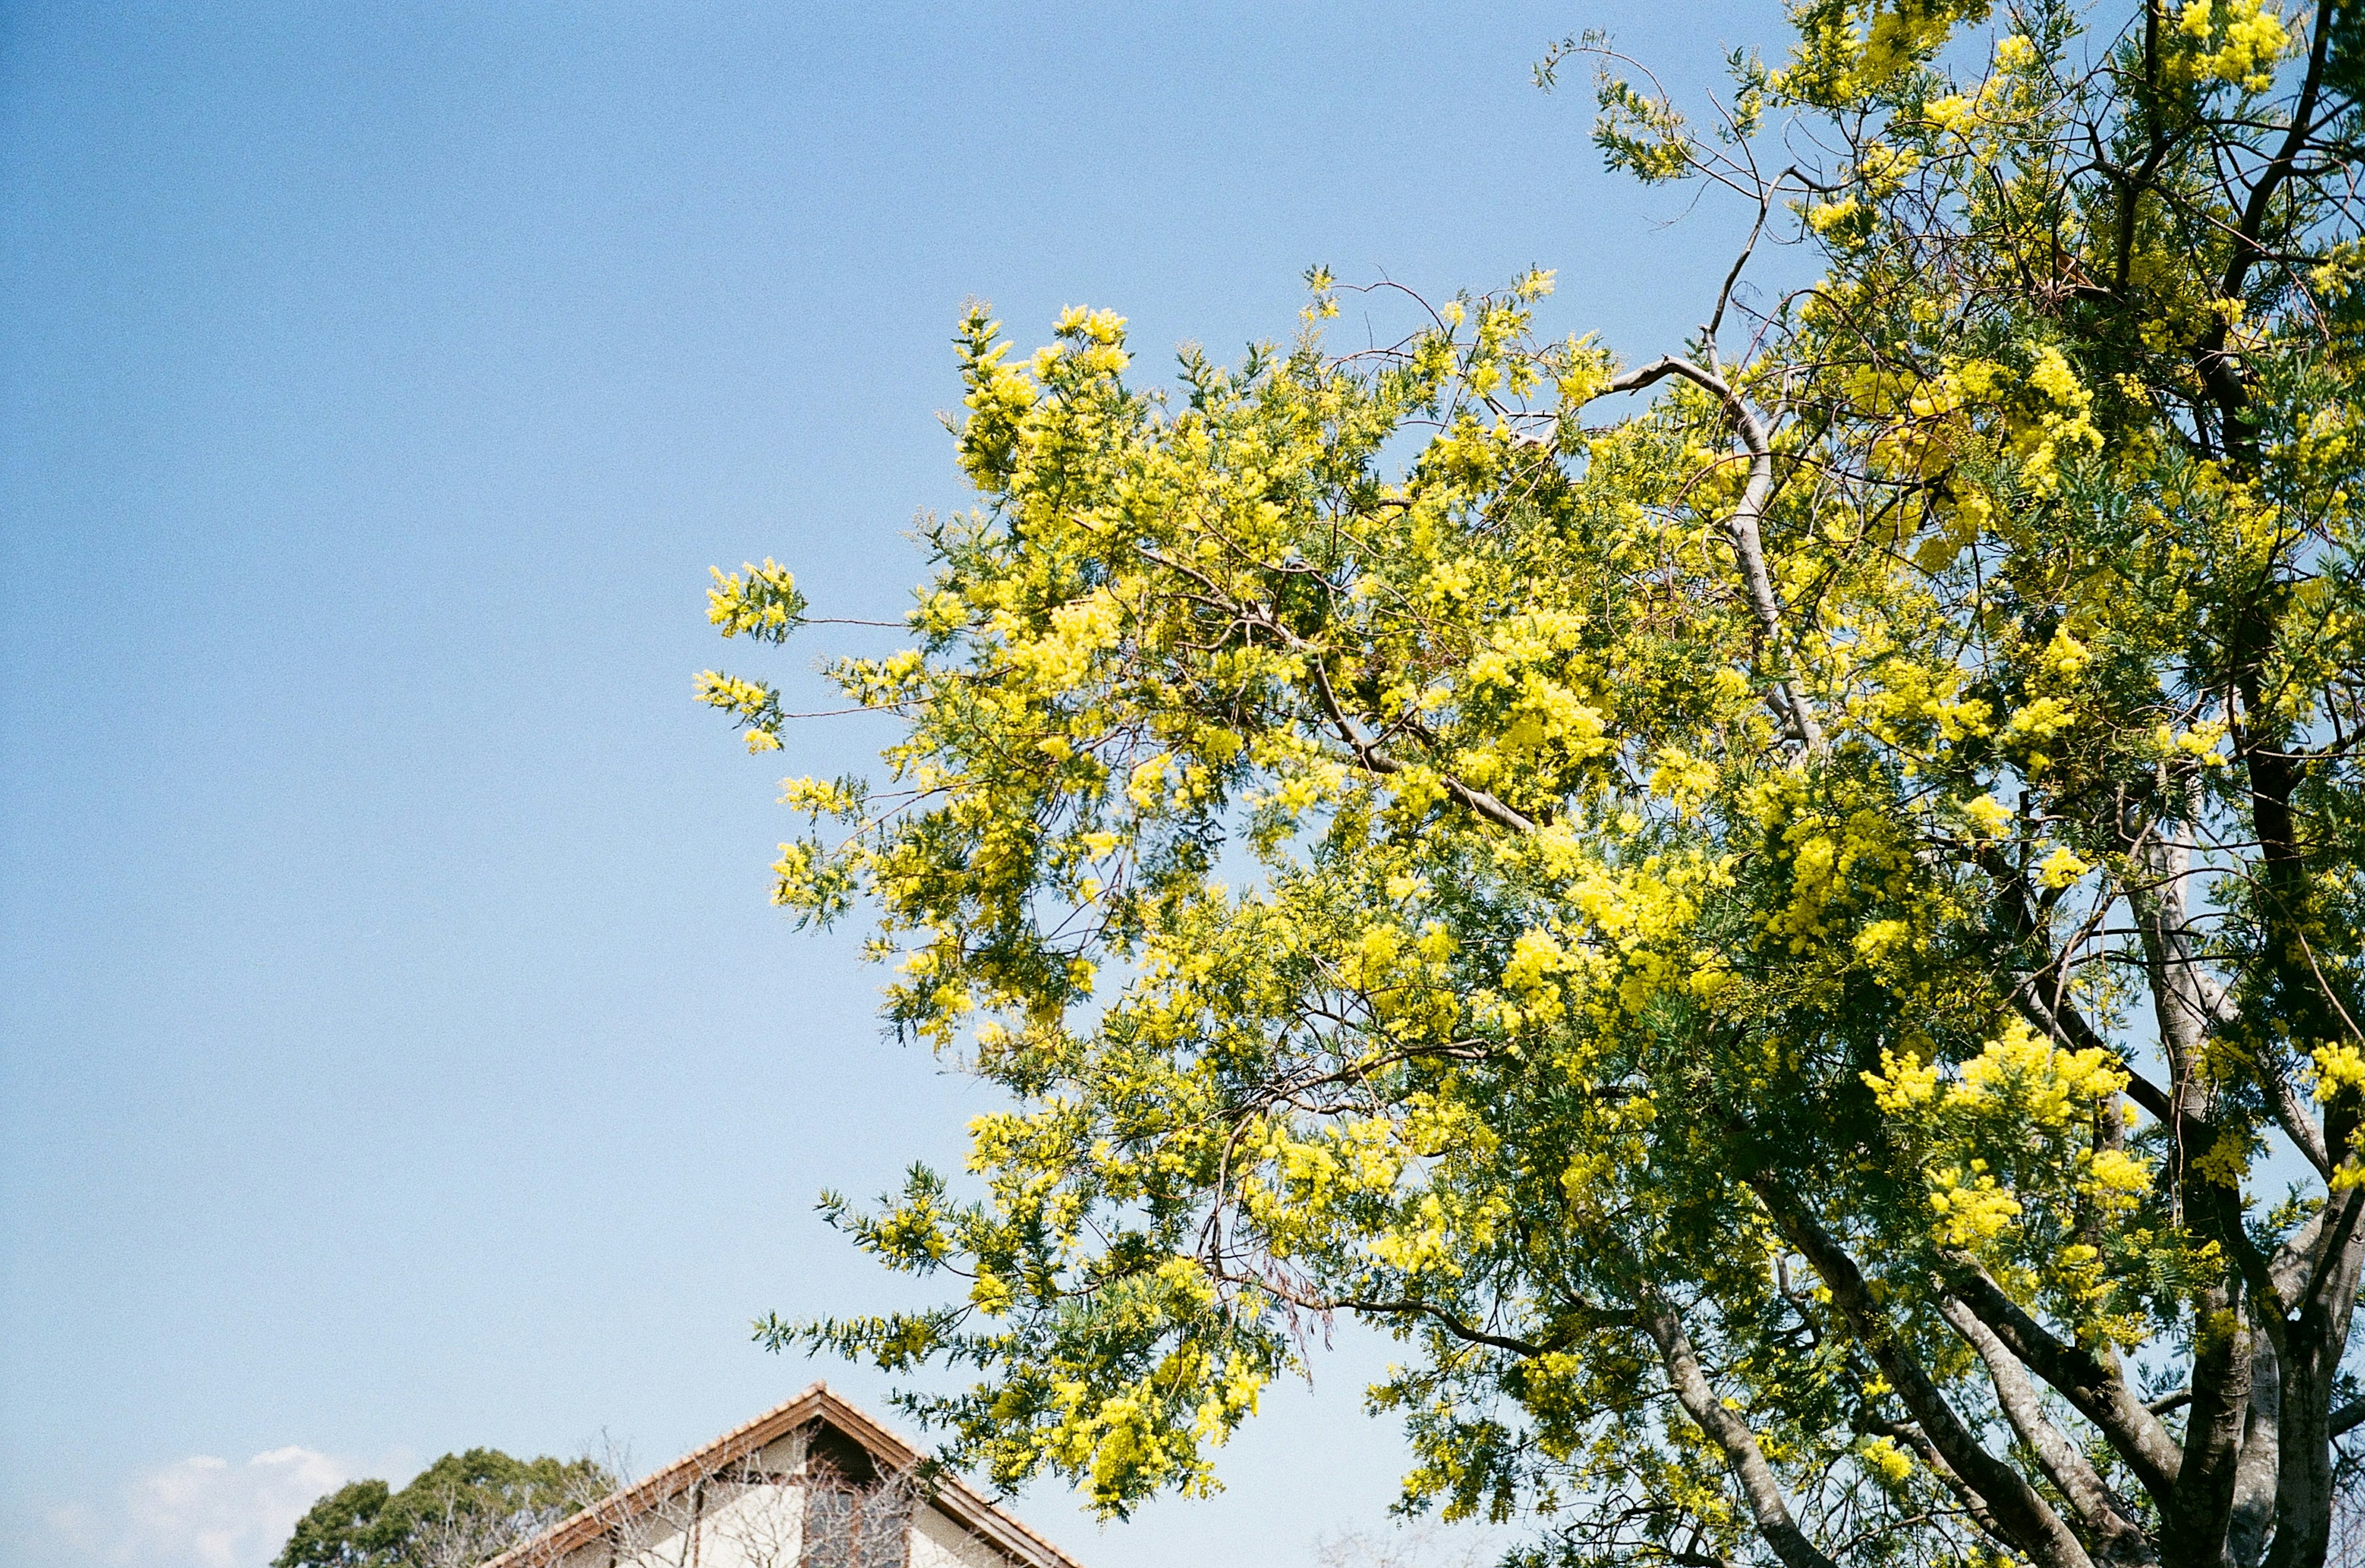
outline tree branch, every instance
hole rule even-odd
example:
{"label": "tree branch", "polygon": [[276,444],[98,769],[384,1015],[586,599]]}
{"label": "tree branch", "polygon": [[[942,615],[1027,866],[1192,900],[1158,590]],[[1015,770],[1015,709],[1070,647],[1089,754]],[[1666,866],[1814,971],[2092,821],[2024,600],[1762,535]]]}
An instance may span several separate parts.
{"label": "tree branch", "polygon": [[[1385,776],[1402,771],[1407,765],[1381,749],[1345,710],[1328,678],[1322,649],[1283,623],[1261,603],[1244,603],[1204,572],[1146,547],[1139,552],[1144,559],[1192,579],[1207,591],[1216,607],[1245,623],[1262,629],[1293,650],[1306,655],[1315,680],[1317,698],[1340,743],[1347,746],[1360,767],[1375,775]],[[1489,793],[1439,769],[1439,781],[1448,795],[1474,813],[1516,833],[1533,834],[1537,823]]]}
{"label": "tree branch", "polygon": [[1758,1531],[1788,1568],[1834,1568],[1831,1561],[1807,1539],[1796,1523],[1773,1471],[1747,1424],[1713,1392],[1701,1370],[1693,1347],[1670,1303],[1654,1292],[1643,1294],[1637,1318],[1657,1345],[1671,1384],[1687,1415],[1723,1449],[1729,1465],[1746,1499]]}
{"label": "tree branch", "polygon": [[1953,1289],[2021,1362],[2042,1378],[2099,1428],[2156,1503],[2163,1506],[2173,1491],[2181,1464],[2181,1453],[2161,1420],[2135,1396],[2118,1367],[2090,1350],[2057,1338],[2012,1301],[1980,1264],[1967,1253],[1945,1253]]}
{"label": "tree branch", "polygon": [[2091,1560],[2065,1523],[2023,1476],[1980,1447],[1917,1358],[1905,1347],[1886,1320],[1859,1269],[1838,1242],[1786,1190],[1763,1174],[1748,1178],[1781,1232],[1814,1267],[1857,1339],[1862,1343],[1937,1450],[1967,1487],[1981,1498],[2012,1544],[2044,1568],[2091,1568]]}
{"label": "tree branch", "polygon": [[[1597,396],[1636,391],[1673,375],[1691,381],[1719,398],[1729,420],[1750,455],[1750,470],[1742,498],[1721,527],[1736,551],[1757,627],[1757,640],[1761,652],[1771,645],[1778,657],[1783,639],[1783,612],[1763,551],[1761,521],[1772,491],[1773,475],[1769,436],[1757,414],[1721,376],[1687,361],[1667,356],[1620,375],[1606,385]],[[1807,753],[1820,756],[1827,748],[1826,739],[1810,705],[1787,678],[1777,678],[1773,685],[1781,715]]]}
{"label": "tree branch", "polygon": [[1938,1297],[1940,1314],[1978,1353],[1988,1368],[2000,1406],[2022,1440],[2035,1453],[2048,1478],[2079,1517],[2098,1564],[2146,1564],[2156,1560],[2151,1544],[2125,1504],[2113,1493],[2089,1461],[2045,1415],[2040,1396],[2025,1368],[1991,1329],[1957,1297],[1948,1293]]}

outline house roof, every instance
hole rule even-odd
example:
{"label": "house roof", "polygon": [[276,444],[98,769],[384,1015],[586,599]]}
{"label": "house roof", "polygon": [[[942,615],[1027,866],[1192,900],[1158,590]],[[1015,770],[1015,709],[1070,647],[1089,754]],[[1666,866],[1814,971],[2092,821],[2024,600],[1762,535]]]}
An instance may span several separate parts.
{"label": "house roof", "polygon": [[[882,1469],[900,1470],[920,1461],[920,1452],[819,1382],[797,1395],[552,1527],[549,1530],[490,1560],[484,1568],[539,1568],[600,1537],[615,1526],[672,1498],[704,1479],[811,1424],[824,1423],[859,1444]],[[937,1509],[1024,1568],[1082,1568],[1076,1562],[951,1473],[941,1473],[926,1497]]]}

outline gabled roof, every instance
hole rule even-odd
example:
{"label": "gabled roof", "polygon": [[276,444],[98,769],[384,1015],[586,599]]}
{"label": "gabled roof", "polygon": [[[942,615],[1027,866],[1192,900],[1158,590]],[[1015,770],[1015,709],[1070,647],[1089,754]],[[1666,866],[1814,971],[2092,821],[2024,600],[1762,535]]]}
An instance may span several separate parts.
{"label": "gabled roof", "polygon": [[[484,1568],[532,1568],[555,1562],[623,1521],[638,1516],[809,1424],[822,1422],[859,1444],[882,1470],[900,1470],[918,1462],[922,1454],[819,1382],[792,1398],[555,1525],[547,1531],[489,1561]],[[939,1473],[925,1500],[1023,1568],[1082,1568],[1075,1562],[951,1473]]]}

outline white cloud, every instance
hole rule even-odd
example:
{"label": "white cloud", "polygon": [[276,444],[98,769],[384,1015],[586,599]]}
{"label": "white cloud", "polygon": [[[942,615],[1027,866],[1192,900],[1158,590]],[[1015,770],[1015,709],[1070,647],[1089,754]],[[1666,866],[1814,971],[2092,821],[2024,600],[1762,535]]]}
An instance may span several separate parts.
{"label": "white cloud", "polygon": [[290,1446],[254,1455],[241,1465],[202,1454],[154,1468],[126,1483],[111,1507],[75,1506],[50,1510],[47,1520],[62,1542],[92,1562],[154,1568],[262,1568],[279,1551],[294,1524],[319,1497],[352,1478],[350,1468],[333,1458],[302,1447]]}

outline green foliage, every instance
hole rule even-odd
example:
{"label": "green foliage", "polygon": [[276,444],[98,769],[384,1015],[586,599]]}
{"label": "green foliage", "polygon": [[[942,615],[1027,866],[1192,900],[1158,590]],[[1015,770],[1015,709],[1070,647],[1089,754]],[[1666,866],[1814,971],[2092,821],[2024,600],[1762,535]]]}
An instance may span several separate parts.
{"label": "green foliage", "polygon": [[398,1492],[382,1480],[357,1480],[319,1500],[296,1527],[274,1568],[461,1568],[496,1554],[613,1489],[617,1480],[593,1460],[521,1459],[489,1449],[474,1449],[440,1458]]}
{"label": "green foliage", "polygon": [[316,1502],[297,1524],[281,1554],[275,1561],[275,1568],[375,1568],[402,1561],[398,1553],[406,1533],[399,1522],[387,1517],[392,1489],[383,1480],[368,1479],[350,1483]]}
{"label": "green foliage", "polygon": [[[2251,0],[2185,0],[2098,31],[2072,11],[1933,0],[1812,0],[1780,69],[1735,53],[1736,98],[1708,139],[1593,39],[1563,47],[1602,62],[1600,146],[1642,178],[1712,181],[1755,208],[1753,240],[1817,253],[1814,286],[1759,303],[1727,290],[1686,353],[1624,370],[1589,339],[1538,340],[1543,273],[1423,312],[1394,345],[1337,355],[1320,337],[1338,286],[1318,268],[1300,335],[1227,368],[1190,353],[1171,392],[1134,385],[1121,319],[1079,308],[1019,364],[981,308],[963,321],[958,454],[981,505],[934,525],[905,651],[830,666],[851,700],[904,719],[879,781],[789,782],[811,829],[777,864],[779,902],[805,920],[875,911],[890,1022],[999,1087],[1005,1105],[974,1120],[966,1186],[922,1168],[872,1213],[830,1198],[831,1219],[893,1268],[961,1281],[936,1311],[760,1327],[768,1340],[971,1373],[961,1392],[905,1398],[999,1484],[1072,1477],[1107,1511],[1214,1484],[1213,1453],[1338,1313],[1394,1332],[1406,1357],[1372,1397],[1412,1435],[1409,1506],[1544,1522],[1543,1556],[1571,1562],[2320,1562],[2337,1498],[2334,1429],[2365,1241],[2365,537],[2352,102],[2328,34]],[[709,673],[706,699],[778,745],[770,688]],[[726,633],[762,622],[769,588],[726,581],[713,612]]]}

